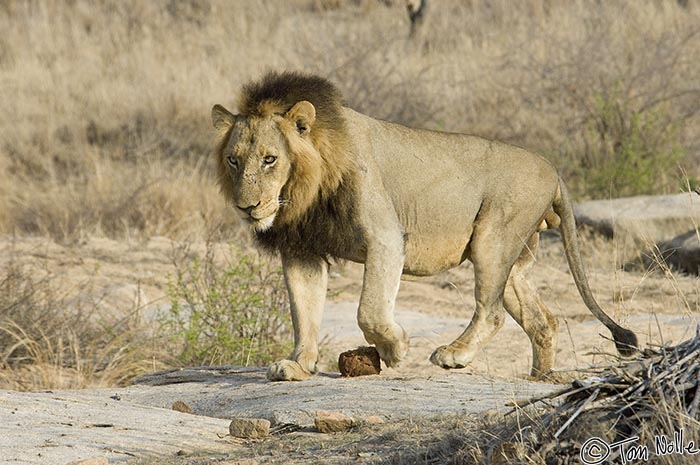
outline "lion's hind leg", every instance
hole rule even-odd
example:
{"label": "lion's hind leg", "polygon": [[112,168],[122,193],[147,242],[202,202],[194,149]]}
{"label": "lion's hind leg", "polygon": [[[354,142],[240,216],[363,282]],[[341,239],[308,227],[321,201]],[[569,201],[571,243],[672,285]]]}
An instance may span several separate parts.
{"label": "lion's hind leg", "polygon": [[523,244],[514,240],[503,240],[502,226],[504,223],[500,216],[495,216],[491,218],[487,217],[479,223],[472,238],[469,257],[474,266],[476,307],[473,317],[465,331],[449,345],[438,347],[430,357],[432,363],[446,369],[465,367],[474,359],[478,352],[498,331],[502,327],[505,320],[505,313],[503,305],[503,296],[511,268],[521,252]]}
{"label": "lion's hind leg", "polygon": [[504,304],[507,311],[523,329],[531,341],[533,358],[532,362],[531,377],[541,377],[547,374],[553,366],[557,341],[557,322],[545,306],[536,290],[530,284],[525,277],[533,263],[539,240],[539,234],[535,233],[531,237],[513,267],[505,289]]}

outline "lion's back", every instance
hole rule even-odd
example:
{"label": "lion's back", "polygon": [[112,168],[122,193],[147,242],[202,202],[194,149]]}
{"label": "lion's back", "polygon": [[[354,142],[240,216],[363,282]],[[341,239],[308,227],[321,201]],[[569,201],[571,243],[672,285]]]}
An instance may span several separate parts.
{"label": "lion's back", "polygon": [[477,216],[485,204],[498,205],[500,209],[512,205],[531,207],[534,223],[550,202],[558,184],[558,176],[555,169],[541,157],[518,147],[473,136],[410,128],[377,120],[349,110],[345,112],[356,140],[360,141],[359,156],[372,159],[365,162],[379,171],[384,188],[391,199],[398,217],[406,232],[406,273],[426,276],[447,269],[464,261]]}

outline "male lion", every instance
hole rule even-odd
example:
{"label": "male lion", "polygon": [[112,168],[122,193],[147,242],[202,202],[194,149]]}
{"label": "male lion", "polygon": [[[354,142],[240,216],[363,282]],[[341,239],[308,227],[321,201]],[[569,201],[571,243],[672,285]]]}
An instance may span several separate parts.
{"label": "male lion", "polygon": [[409,344],[406,332],[394,321],[393,310],[401,275],[425,276],[438,273],[470,260],[474,265],[476,310],[466,330],[451,344],[437,348],[429,360],[445,369],[468,366],[479,350],[504,325],[504,307],[530,337],[533,353],[532,376],[545,375],[553,366],[558,324],[524,277],[533,261],[541,230],[559,225],[574,280],[587,307],[611,331],[619,353],[629,356],[637,345],[636,334],[618,325],[595,302],[584,274],[569,195],[555,169],[545,159],[516,147],[472,136],[408,128],[368,117],[342,106],[340,93],[331,82],[313,75],[287,72],[271,73],[243,88],[238,104],[240,115],[234,115],[218,104],[213,107],[212,120],[218,134],[216,150],[220,186],[224,196],[251,226],[260,247],[280,253],[290,298],[295,346],[290,358],[271,364],[267,374],[270,380],[304,380],[316,371],[318,355],[317,340],[325,299],[330,258],[348,259],[366,265],[357,319],[366,340],[375,346],[386,366],[396,366],[406,354]]}

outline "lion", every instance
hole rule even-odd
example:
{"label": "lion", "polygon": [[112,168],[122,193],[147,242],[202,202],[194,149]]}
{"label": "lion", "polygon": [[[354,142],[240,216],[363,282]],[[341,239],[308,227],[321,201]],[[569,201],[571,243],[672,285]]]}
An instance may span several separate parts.
{"label": "lion", "polygon": [[294,333],[294,349],[288,359],[271,363],[266,374],[269,380],[305,380],[317,372],[319,329],[325,302],[329,264],[334,260],[347,260],[364,264],[363,285],[356,319],[366,341],[374,346],[387,367],[398,366],[409,349],[409,336],[394,319],[394,306],[402,275],[428,276],[453,268],[468,260],[474,265],[476,309],[467,329],[453,342],[435,349],[430,362],[446,369],[466,367],[503,325],[506,310],[529,336],[532,348],[531,376],[542,377],[553,368],[557,338],[557,323],[533,287],[526,280],[526,272],[532,266],[541,230],[559,227],[574,281],[587,308],[610,330],[619,353],[629,357],[638,347],[635,333],[619,325],[603,311],[593,297],[584,270],[569,193],[555,168],[545,159],[521,148],[474,136],[410,128],[366,116],[342,105],[342,95],[333,83],[321,77],[297,72],[272,72],[242,87],[236,115],[217,103],[212,110],[219,184],[223,195],[251,228],[261,249],[280,254],[289,296]]}

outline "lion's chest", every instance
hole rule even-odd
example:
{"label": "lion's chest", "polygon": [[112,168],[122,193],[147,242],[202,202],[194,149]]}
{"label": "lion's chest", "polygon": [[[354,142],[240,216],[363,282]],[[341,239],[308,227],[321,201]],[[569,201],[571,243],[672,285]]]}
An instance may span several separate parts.
{"label": "lion's chest", "polygon": [[338,258],[361,262],[365,259],[367,249],[365,231],[357,221],[355,204],[349,200],[352,196],[352,184],[342,184],[334,196],[319,199],[313,208],[309,210],[303,218],[292,224],[275,225],[267,231],[257,233],[256,237],[259,244],[268,250],[277,251],[301,258],[323,257],[325,259]]}

